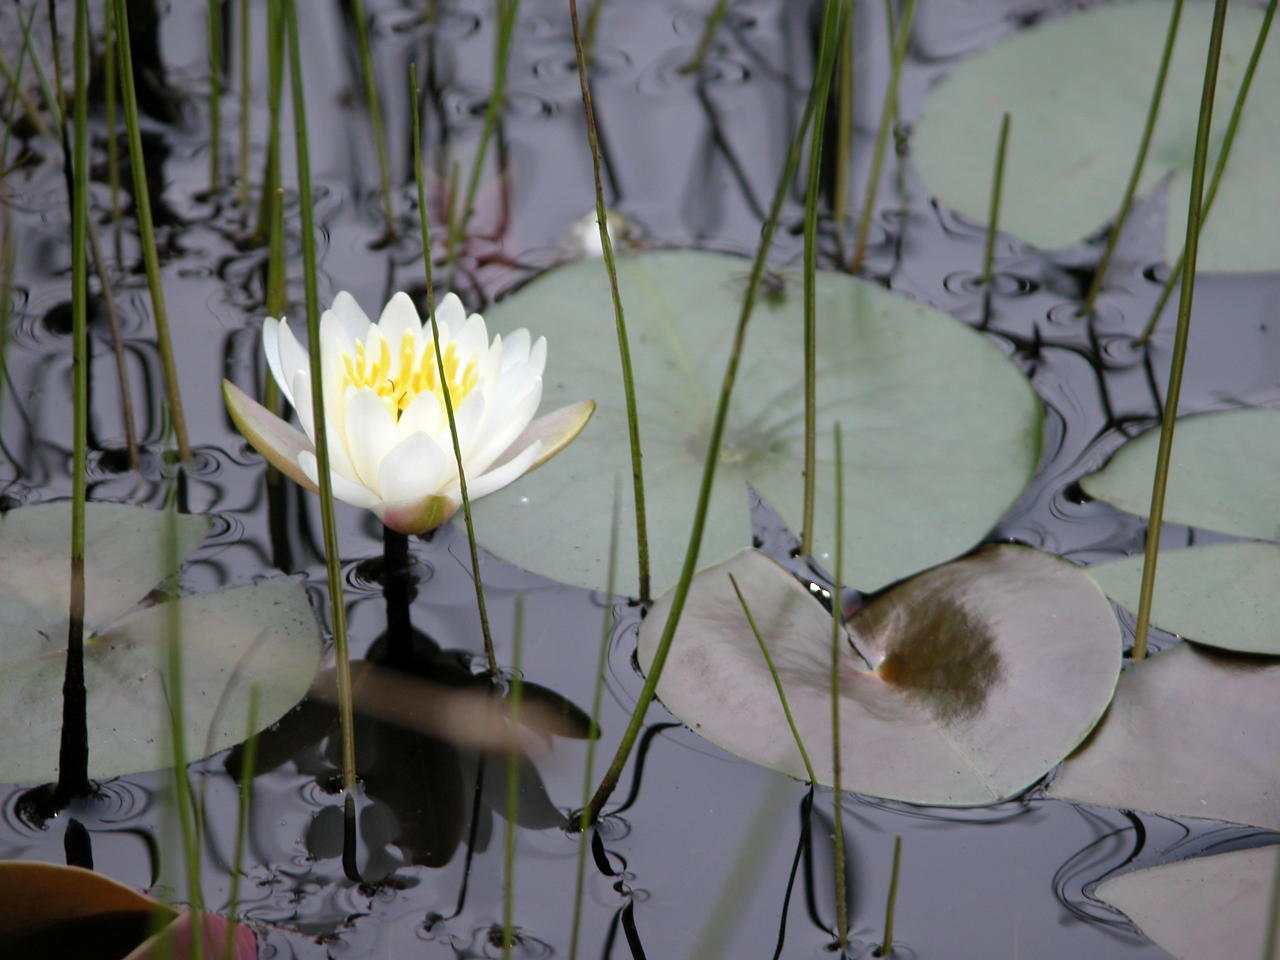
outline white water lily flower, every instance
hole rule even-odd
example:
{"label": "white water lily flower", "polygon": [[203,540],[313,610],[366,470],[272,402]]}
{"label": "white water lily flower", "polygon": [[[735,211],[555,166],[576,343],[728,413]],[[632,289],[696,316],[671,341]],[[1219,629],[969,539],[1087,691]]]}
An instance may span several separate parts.
{"label": "white water lily flower", "polygon": [[[373,511],[389,528],[408,534],[424,533],[447,521],[461,506],[459,479],[430,324],[424,325],[407,293],[395,293],[374,325],[346,291],[339,293],[320,321],[321,370],[333,494],[336,498]],[[593,401],[583,401],[534,420],[541,395],[546,346],[544,337],[533,341],[525,328],[489,341],[483,316],[466,313],[458,296],[449,293],[439,303],[436,317],[470,499],[475,500],[501,488],[546,461],[577,436],[595,409]],[[309,356],[284,319],[265,319],[263,343],[270,371],[296,412],[304,432],[286,424],[228,381],[223,382],[224,399],[238,429],[273,466],[310,490],[319,489]]]}

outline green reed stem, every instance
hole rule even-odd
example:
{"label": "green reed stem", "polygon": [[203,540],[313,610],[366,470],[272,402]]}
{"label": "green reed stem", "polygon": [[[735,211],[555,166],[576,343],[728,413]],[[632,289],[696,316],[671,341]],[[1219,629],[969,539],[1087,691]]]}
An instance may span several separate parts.
{"label": "green reed stem", "polygon": [[1280,946],[1280,846],[1275,846],[1275,851],[1277,855],[1276,864],[1271,886],[1271,894],[1265,933],[1264,946],[1261,956],[1263,960],[1276,960]]}
{"label": "green reed stem", "polygon": [[30,27],[38,8],[33,5],[23,26],[23,42],[20,48],[15,68],[10,68],[4,58],[0,55],[0,76],[4,77],[9,88],[9,93],[0,122],[4,123],[4,134],[0,144],[0,170],[7,171],[6,163],[13,124],[16,119],[15,102],[21,102],[34,121],[38,118],[21,88],[21,84],[30,48]]}
{"label": "green reed stem", "polygon": [[191,454],[169,327],[155,235],[143,152],[133,69],[126,0],[113,0],[123,104],[125,112],[131,176],[144,262],[146,270],[167,397],[180,459],[190,461]]}
{"label": "green reed stem", "polygon": [[[502,953],[503,960],[510,960],[513,937],[515,862],[519,792],[519,765],[522,754],[513,746],[507,754],[506,771],[506,826],[504,847]],[[522,670],[524,603],[524,593],[518,593],[515,598],[513,632],[513,667],[508,701],[509,721],[513,729],[519,726],[522,708],[523,685]]]}
{"label": "green reed stem", "polygon": [[831,660],[830,681],[832,729],[834,857],[837,924],[837,939],[842,956],[847,945],[848,928],[842,795],[841,726],[841,696],[840,665],[843,646],[841,642],[844,545],[844,497],[843,450],[841,425],[837,422],[834,426],[835,471],[835,564],[832,594]]}
{"label": "green reed stem", "polygon": [[120,190],[121,183],[118,135],[118,81],[117,77],[118,57],[114,18],[109,10],[104,15],[104,35],[103,76],[105,101],[106,144],[108,179],[111,201],[111,224],[117,224],[121,217]]}
{"label": "green reed stem", "polygon": [[828,0],[825,8],[816,77],[776,187],[768,216],[762,228],[760,243],[753,263],[736,329],[730,347],[720,395],[712,423],[691,530],[680,577],[674,591],[671,609],[646,679],[615,755],[585,811],[589,821],[594,822],[615,788],[638,735],[648,708],[653,699],[691,585],[700,549],[729,406],[748,327],[781,208],[799,165],[801,148],[819,97],[825,97],[832,76],[843,5],[840,0]]}
{"label": "green reed stem", "polygon": [[916,4],[916,0],[906,0],[892,49],[890,75],[883,102],[877,135],[873,149],[873,161],[865,192],[863,206],[860,214],[855,249],[849,268],[852,273],[860,270],[863,262],[870,229],[871,219],[875,210],[884,157],[897,105],[897,98],[902,68],[910,38]]}
{"label": "green reed stem", "polygon": [[[55,139],[54,133],[21,84],[21,71],[10,68],[6,60],[0,56],[0,74],[41,136],[50,139]],[[33,67],[41,84],[42,92],[48,102],[52,103],[51,112],[54,116],[60,116],[56,101],[40,66],[39,59],[33,52],[30,58]],[[23,27],[23,43],[21,49],[22,54],[31,49],[31,28],[37,8],[33,6],[30,15]],[[59,118],[57,126],[62,126]]]}
{"label": "green reed stem", "polygon": [[590,60],[593,52],[598,31],[599,23],[605,0],[592,0],[586,18],[583,40],[583,46],[586,58]]}
{"label": "green reed stem", "polygon": [[689,74],[700,72],[708,54],[716,32],[727,11],[728,5],[728,0],[716,0],[716,4],[708,16],[694,53],[690,60],[680,68],[680,73]]}
{"label": "green reed stem", "polygon": [[258,743],[259,687],[255,684],[251,686],[249,692],[246,737],[241,757],[236,830],[227,914],[229,924],[220,960],[232,960],[237,922],[237,916],[246,842],[252,801],[254,772],[256,767]]}
{"label": "green reed stem", "polygon": [[[7,356],[8,339],[13,305],[13,281],[16,245],[13,238],[13,225],[11,207],[7,200],[6,191],[0,189],[0,414],[2,414],[5,391],[5,383],[8,377]],[[0,415],[0,424],[4,418]]]}
{"label": "green reed stem", "polygon": [[893,936],[896,902],[899,882],[902,841],[901,836],[895,836],[890,882],[886,904],[883,940],[875,955],[879,957],[887,957],[893,954]]}
{"label": "green reed stem", "polygon": [[811,761],[793,717],[785,690],[766,642],[735,577],[730,573],[729,579],[745,615],[751,630],[760,648],[776,690],[789,727],[798,748],[810,785],[818,782]]}
{"label": "green reed stem", "polygon": [[488,102],[480,140],[472,163],[462,208],[456,218],[452,218],[447,235],[446,264],[453,265],[458,245],[466,231],[471,215],[489,145],[504,104],[508,63],[520,0],[497,0],[497,33],[493,79],[493,90]]}
{"label": "green reed stem", "polygon": [[221,94],[222,90],[222,32],[219,0],[208,0],[207,6],[208,22],[208,63],[210,76],[209,103],[210,128],[209,137],[210,156],[209,161],[210,193],[219,190],[220,171]]}
{"label": "green reed stem", "polygon": [[283,93],[284,36],[282,5],[282,0],[267,0],[266,14],[267,22],[268,89],[269,126],[262,193],[258,210],[258,221],[253,234],[259,243],[266,241],[270,236],[275,199],[281,183],[280,121]]}
{"label": "green reed stem", "polygon": [[55,793],[60,805],[91,792],[88,774],[87,692],[85,684],[84,657],[86,478],[88,405],[87,268],[89,145],[87,105],[88,69],[88,0],[77,0],[74,31],[74,144],[71,165],[73,368],[73,457],[69,621],[63,691],[63,719],[59,756],[59,778]]}
{"label": "green reed stem", "polygon": [[238,38],[240,50],[239,66],[238,167],[238,202],[247,219],[250,200],[250,110],[251,88],[251,40],[249,10],[249,0],[240,0],[238,10]]}
{"label": "green reed stem", "polygon": [[1185,243],[1187,269],[1183,273],[1181,294],[1171,368],[1162,419],[1144,559],[1134,644],[1132,655],[1135,661],[1143,659],[1146,653],[1156,569],[1175,422],[1179,403],[1191,315],[1208,146],[1226,11],[1227,0],[1215,0],[1214,14],[1205,71],[1191,180]]}
{"label": "green reed stem", "polygon": [[[577,827],[579,833],[575,885],[574,906],[568,960],[577,960],[585,884],[585,872],[590,824],[588,817],[588,807],[594,775],[595,754],[599,736],[599,719],[602,706],[610,634],[614,616],[614,606],[608,605],[603,613],[591,712],[590,736],[587,742],[583,784],[582,808],[579,814]],[[615,600],[615,595],[620,518],[619,489],[615,478],[615,484],[606,583],[606,594],[611,605]]]}
{"label": "green reed stem", "polygon": [[362,0],[352,0],[352,10],[356,25],[358,43],[362,67],[363,81],[377,157],[384,219],[387,239],[395,238],[396,232],[392,204],[392,190],[381,107],[370,47],[367,24]]}
{"label": "green reed stem", "polygon": [[[1224,174],[1245,104],[1276,12],[1277,0],[1270,0],[1267,8],[1228,121],[1223,136],[1221,146],[1204,200],[1200,226],[1201,230],[1213,206],[1221,180]],[[1185,263],[1185,248],[1164,285],[1158,300],[1141,335],[1136,342],[1139,346],[1146,344],[1152,335],[1174,288],[1181,276]]]}
{"label": "green reed stem", "polygon": [[609,279],[626,406],[631,460],[639,575],[639,597],[642,604],[651,600],[650,563],[639,421],[629,340],[626,327],[604,197],[599,139],[587,72],[585,52],[580,34],[576,0],[569,0],[569,6],[588,141],[593,167],[596,212],[605,268]]}
{"label": "green reed stem", "polygon": [[413,119],[413,154],[426,287],[426,300],[437,366],[459,479],[460,493],[471,561],[471,574],[475,592],[488,670],[491,675],[497,675],[498,665],[487,609],[479,562],[478,547],[452,398],[445,370],[436,312],[430,240],[422,169],[420,108],[415,64],[411,62],[409,69],[411,108]]}
{"label": "green reed stem", "polygon": [[1169,67],[1179,25],[1183,4],[1182,0],[1174,0],[1158,69],[1139,146],[1122,199],[1119,210],[1108,234],[1104,250],[1084,301],[1078,312],[1079,317],[1092,314],[1142,176],[1161,105]]}
{"label": "green reed stem", "polygon": [[[278,185],[271,195],[268,248],[266,295],[266,312],[268,316],[280,317],[287,311],[287,268],[285,259],[284,238],[283,189]],[[274,377],[268,377],[268,390],[275,382]]]}
{"label": "green reed stem", "polygon": [[849,172],[851,164],[854,102],[853,35],[854,28],[853,15],[854,0],[846,0],[845,23],[839,46],[837,90],[837,138],[832,207],[838,234],[842,242],[848,219]]}
{"label": "green reed stem", "polygon": [[295,0],[283,0],[284,25],[287,41],[290,69],[304,268],[304,282],[314,428],[325,557],[334,640],[341,738],[342,775],[348,816],[353,812],[356,771],[352,688],[338,537],[336,528],[321,361],[320,316],[317,288],[317,269],[304,84],[297,23]]}
{"label": "green reed stem", "polygon": [[1006,111],[1002,117],[999,131],[990,198],[987,232],[985,241],[982,270],[983,308],[984,321],[990,317],[990,311],[995,241],[998,233],[1010,115]]}
{"label": "green reed stem", "polygon": [[121,400],[122,416],[130,469],[139,470],[141,463],[133,407],[132,392],[128,378],[122,332],[116,307],[110,278],[92,221],[88,225],[88,239],[99,284],[102,303],[107,316],[117,373],[117,382]]}

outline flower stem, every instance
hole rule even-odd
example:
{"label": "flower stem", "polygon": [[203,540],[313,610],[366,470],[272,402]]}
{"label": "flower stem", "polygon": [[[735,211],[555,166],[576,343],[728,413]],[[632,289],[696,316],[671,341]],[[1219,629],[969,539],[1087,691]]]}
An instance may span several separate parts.
{"label": "flower stem", "polygon": [[494,677],[499,670],[489,619],[480,569],[478,548],[471,505],[449,381],[446,375],[436,312],[429,228],[425,203],[425,192],[422,170],[420,109],[415,63],[411,62],[409,68],[411,111],[413,119],[413,155],[426,288],[426,303],[442,393],[459,480],[459,487],[470,555],[472,580],[474,585],[488,672]]}
{"label": "flower stem", "polygon": [[1191,316],[1208,146],[1226,12],[1227,0],[1216,0],[1203,86],[1190,189],[1185,243],[1186,265],[1183,275],[1173,355],[1161,425],[1148,527],[1132,658],[1136,661],[1145,658],[1173,435],[1179,402]]}
{"label": "flower stem", "polygon": [[1002,116],[999,132],[991,189],[987,229],[984,250],[981,280],[983,292],[983,324],[988,323],[990,319],[995,238],[998,232],[1010,115],[1006,111]]}
{"label": "flower stem", "polygon": [[386,636],[387,640],[388,661],[391,666],[403,670],[410,667],[412,659],[412,628],[410,614],[410,554],[407,535],[383,526],[383,549],[382,582],[387,620]]}
{"label": "flower stem", "polygon": [[1093,313],[1095,304],[1128,215],[1142,175],[1160,108],[1183,5],[1183,0],[1174,0],[1158,69],[1139,146],[1115,221],[1108,235],[1106,244],[1086,297],[1078,312],[1078,316],[1087,316]]}
{"label": "flower stem", "polygon": [[586,127],[593,168],[597,220],[604,262],[610,285],[626,407],[632,472],[639,578],[638,588],[640,601],[645,604],[651,599],[650,564],[639,421],[629,343],[604,199],[599,140],[586,65],[586,58],[580,33],[576,0],[568,0]]}
{"label": "flower stem", "polygon": [[801,146],[813,116],[817,100],[825,98],[829,87],[844,6],[841,0],[827,0],[823,22],[817,72],[799,127],[791,145],[777,185],[750,275],[736,329],[731,343],[720,395],[713,420],[691,530],[680,577],[673,594],[672,605],[644,685],[616,753],[584,813],[590,821],[596,820],[616,786],[644,721],[644,716],[653,698],[686,600],[697,563],[729,406],[749,323],[782,205],[799,165]]}
{"label": "flower stem", "polygon": [[336,527],[323,384],[315,240],[304,86],[297,23],[295,0],[283,0],[283,14],[290,66],[300,212],[302,220],[302,244],[313,416],[324,546],[335,654],[341,741],[342,779],[349,822],[354,813],[354,792],[356,785],[353,701],[340,556]]}

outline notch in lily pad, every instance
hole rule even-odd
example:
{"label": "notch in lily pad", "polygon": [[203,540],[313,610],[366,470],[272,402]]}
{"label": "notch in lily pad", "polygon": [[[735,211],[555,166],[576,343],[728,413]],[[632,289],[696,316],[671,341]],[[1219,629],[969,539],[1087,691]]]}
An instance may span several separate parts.
{"label": "notch in lily pad", "polygon": [[[899,583],[873,598],[845,623],[847,647],[841,666],[841,761],[844,789],[913,803],[964,806],[997,803],[1021,793],[1075,748],[1096,724],[1111,699],[1120,668],[1121,634],[1110,605],[1092,581],[1070,563],[1029,548],[1007,544],[988,547]],[[820,783],[833,782],[830,694],[830,615],[791,574],[758,550],[745,550],[697,575],[657,690],[664,704],[694,731],[741,757],[801,779],[807,776],[770,674],[729,579],[731,573],[746,595],[769,649]],[[640,629],[639,660],[648,670],[670,606],[670,594],[660,599]]]}

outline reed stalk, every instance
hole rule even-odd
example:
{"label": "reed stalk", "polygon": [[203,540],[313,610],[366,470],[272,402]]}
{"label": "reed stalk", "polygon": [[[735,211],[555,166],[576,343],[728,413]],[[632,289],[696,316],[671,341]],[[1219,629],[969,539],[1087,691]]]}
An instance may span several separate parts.
{"label": "reed stalk", "polygon": [[146,270],[168,403],[179,456],[184,461],[190,461],[191,454],[169,327],[147,183],[133,70],[126,0],[113,0],[123,106],[125,114],[130,161],[130,170],[144,261]]}
{"label": "reed stalk", "polygon": [[30,51],[30,27],[38,8],[32,6],[23,29],[23,40],[15,67],[10,68],[4,57],[0,55],[0,76],[3,76],[9,89],[3,113],[4,134],[0,144],[0,170],[6,176],[10,168],[7,165],[8,148],[16,115],[14,108],[15,103],[22,103],[34,122],[39,118],[34,112],[21,86],[27,58]]}
{"label": "reed stalk", "polygon": [[897,27],[891,55],[890,75],[884,97],[877,135],[874,145],[872,165],[865,191],[863,207],[860,213],[855,249],[849,268],[852,273],[861,269],[869,236],[871,219],[875,209],[885,153],[897,105],[897,98],[902,68],[908,47],[917,0],[906,0],[900,21]]}
{"label": "reed stalk", "polygon": [[377,156],[382,204],[387,239],[394,239],[396,233],[392,203],[392,191],[381,106],[378,94],[376,78],[371,53],[363,0],[352,0],[352,12],[356,23],[358,44],[362,68],[363,82]]}
{"label": "reed stalk", "polygon": [[990,199],[987,231],[985,239],[981,281],[983,290],[983,322],[988,322],[990,317],[995,240],[998,233],[1010,115],[1007,111],[1002,116],[999,132],[994,166]]}
{"label": "reed stalk", "polygon": [[586,58],[590,61],[594,50],[600,20],[605,0],[592,0],[587,15],[584,32],[583,45]]}
{"label": "reed stalk", "polygon": [[478,547],[451,392],[445,370],[435,304],[433,271],[422,162],[420,108],[415,64],[411,62],[409,70],[415,181],[419,211],[419,220],[426,286],[426,303],[442,393],[459,480],[460,494],[471,564],[471,573],[481,627],[488,672],[495,677],[499,670],[488,614],[480,567]]}
{"label": "reed stalk", "polygon": [[1181,16],[1183,0],[1174,0],[1158,69],[1139,146],[1121,202],[1119,210],[1108,234],[1103,253],[1082,306],[1078,312],[1079,317],[1092,314],[1129,212],[1141,178],[1161,105],[1169,67]]}
{"label": "reed stalk", "polygon": [[834,847],[834,862],[837,927],[837,941],[842,957],[846,949],[848,937],[847,896],[845,880],[845,861],[842,796],[841,696],[840,665],[844,646],[841,641],[844,544],[844,513],[843,450],[841,426],[837,422],[834,428],[835,476],[835,564],[832,594],[831,656],[830,681],[832,732]]}
{"label": "reed stalk", "polygon": [[104,14],[104,41],[103,64],[104,103],[106,130],[106,144],[108,179],[110,194],[111,224],[116,225],[121,218],[120,189],[121,185],[118,134],[118,105],[119,85],[117,77],[118,59],[115,20],[108,9]]}
{"label": "reed stalk", "polygon": [[[513,941],[515,862],[519,792],[519,766],[522,754],[514,747],[508,751],[506,766],[506,828],[504,840],[502,954],[503,960],[509,960]],[[522,666],[524,607],[524,594],[519,592],[515,599],[513,630],[513,662],[511,682],[508,699],[509,722],[513,728],[518,727],[521,717],[523,689]]]}
{"label": "reed stalk", "polygon": [[274,203],[281,184],[280,159],[280,119],[283,91],[284,36],[282,0],[267,0],[266,9],[267,28],[268,94],[269,123],[262,192],[258,208],[258,219],[254,232],[255,240],[260,243],[267,241],[270,235]]}
{"label": "reed stalk", "polygon": [[837,235],[842,243],[848,220],[849,171],[851,166],[854,100],[853,38],[854,28],[853,13],[855,0],[846,0],[845,24],[839,46],[837,90],[837,135],[832,207],[837,229]]}
{"label": "reed stalk", "polygon": [[1226,12],[1227,0],[1216,0],[1203,85],[1191,180],[1185,243],[1185,262],[1172,361],[1162,418],[1150,510],[1132,657],[1136,662],[1146,656],[1150,618],[1173,437],[1180,396],[1191,316],[1208,147]]}
{"label": "reed stalk", "polygon": [[761,239],[750,274],[735,332],[731,341],[719,399],[713,419],[688,543],[680,577],[673,594],[672,605],[647,677],[616,753],[585,811],[588,821],[594,823],[616,786],[643,724],[645,714],[652,700],[686,601],[697,563],[726,420],[749,323],[782,205],[798,168],[801,148],[815,110],[817,96],[830,85],[843,7],[841,0],[828,0],[825,8],[816,78],[776,187],[769,214],[762,228]]}
{"label": "reed stalk", "polygon": [[[1200,225],[1201,231],[1213,206],[1221,180],[1224,174],[1242,114],[1277,8],[1277,0],[1270,0],[1267,7],[1223,136],[1221,145],[1204,199]],[[1157,302],[1141,335],[1136,342],[1139,346],[1145,345],[1149,340],[1169,299],[1173,289],[1180,279],[1185,263],[1185,248],[1164,285]]]}
{"label": "reed stalk", "polygon": [[704,64],[717,30],[727,11],[728,5],[728,0],[716,0],[715,5],[706,20],[695,51],[691,59],[680,68],[680,73],[691,74],[700,72]]}
{"label": "reed stalk", "polygon": [[85,682],[84,659],[86,480],[88,405],[88,361],[87,313],[89,140],[87,107],[88,67],[88,0],[76,0],[74,41],[74,152],[70,159],[72,239],[73,394],[73,422],[72,513],[69,580],[70,587],[69,618],[63,690],[63,717],[59,754],[59,776],[54,798],[61,807],[75,797],[87,795],[92,789],[88,776],[87,692]]}
{"label": "reed stalk", "polygon": [[[0,74],[4,79],[14,97],[22,105],[24,112],[42,137],[54,139],[54,133],[21,84],[21,69],[16,70],[10,67],[4,58],[0,56]],[[40,66],[38,57],[33,53],[29,58],[41,84],[42,92],[53,104],[51,111],[58,119],[56,125],[61,127],[60,114],[56,101]],[[23,42],[20,52],[20,56],[31,49],[31,28],[37,7],[32,6],[31,13],[23,27]]]}
{"label": "reed stalk", "polygon": [[893,953],[893,937],[896,903],[899,882],[902,839],[900,835],[895,837],[890,881],[886,904],[883,941],[874,956],[880,957],[890,957]]}
{"label": "reed stalk", "polygon": [[1271,893],[1265,930],[1263,950],[1261,956],[1262,960],[1276,960],[1280,946],[1280,846],[1275,846],[1274,850],[1277,855],[1271,886]]}
{"label": "reed stalk", "polygon": [[469,174],[463,206],[456,217],[451,215],[447,234],[446,263],[451,266],[454,262],[458,245],[466,231],[471,216],[488,147],[504,104],[508,63],[520,0],[497,0],[497,31],[492,92],[487,105],[481,136]]}
{"label": "reed stalk", "polygon": [[576,0],[568,0],[588,141],[592,160],[597,220],[605,268],[610,284],[627,417],[631,463],[639,576],[639,600],[644,604],[651,600],[650,566],[639,420],[629,342],[604,198],[599,139],[587,72],[586,57],[580,32]]}
{"label": "reed stalk", "polygon": [[341,735],[341,765],[347,823],[354,823],[356,772],[352,687],[339,547],[336,526],[321,364],[320,311],[317,288],[317,268],[305,97],[295,0],[283,0],[284,30],[286,34],[290,70],[304,267],[304,282],[316,457],[318,462],[318,480],[331,617],[335,648],[335,662]]}
{"label": "reed stalk", "polygon": [[207,0],[208,29],[208,64],[210,77],[209,102],[210,129],[209,136],[209,193],[215,193],[219,190],[220,171],[221,96],[222,92],[222,29],[219,0]]}
{"label": "reed stalk", "polygon": [[227,913],[229,924],[220,960],[232,960],[234,947],[241,880],[243,872],[244,854],[251,810],[254,772],[256,767],[258,742],[259,689],[256,684],[251,687],[249,692],[246,737],[241,757],[236,830]]}
{"label": "reed stalk", "polygon": [[251,89],[251,44],[249,0],[239,0],[238,13],[238,39],[240,50],[239,66],[238,165],[238,203],[247,219],[250,200],[250,111]]}

